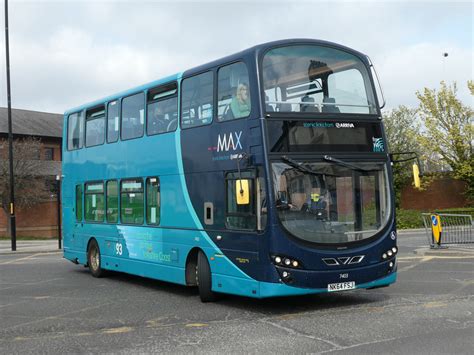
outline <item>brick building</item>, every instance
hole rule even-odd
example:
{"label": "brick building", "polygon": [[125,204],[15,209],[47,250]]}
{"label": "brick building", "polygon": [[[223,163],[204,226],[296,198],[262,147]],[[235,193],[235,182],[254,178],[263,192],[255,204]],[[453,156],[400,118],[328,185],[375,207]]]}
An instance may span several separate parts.
{"label": "brick building", "polygon": [[[61,151],[63,116],[59,114],[48,113],[17,109],[12,109],[12,121],[14,140],[29,137],[34,137],[40,140],[41,146],[37,159],[40,160],[39,168],[36,174],[41,178],[47,179],[54,183],[56,175],[60,175],[61,171]],[[53,237],[57,236],[58,211],[57,206],[57,196],[52,192],[50,200],[28,209],[17,209],[16,214],[17,236],[45,237]],[[8,158],[8,112],[6,108],[0,108],[0,161],[7,162]],[[0,236],[7,236],[7,231],[8,217],[2,209],[0,209]]]}

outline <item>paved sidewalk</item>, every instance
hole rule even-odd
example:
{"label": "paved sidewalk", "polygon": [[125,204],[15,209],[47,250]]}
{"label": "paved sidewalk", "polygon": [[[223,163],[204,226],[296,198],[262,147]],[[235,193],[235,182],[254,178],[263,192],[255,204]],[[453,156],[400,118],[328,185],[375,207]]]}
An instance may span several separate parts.
{"label": "paved sidewalk", "polygon": [[8,254],[31,253],[38,253],[55,252],[59,252],[57,239],[53,239],[49,240],[17,240],[17,246],[16,251],[11,251],[11,240],[0,240],[0,254]]}

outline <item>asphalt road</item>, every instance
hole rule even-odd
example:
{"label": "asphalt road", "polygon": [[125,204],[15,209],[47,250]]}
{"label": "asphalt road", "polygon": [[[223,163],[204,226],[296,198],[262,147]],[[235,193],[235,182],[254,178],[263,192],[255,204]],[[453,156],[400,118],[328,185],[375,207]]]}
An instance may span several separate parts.
{"label": "asphalt road", "polygon": [[179,286],[122,274],[115,274],[103,279],[92,278],[87,269],[63,260],[60,253],[17,254],[0,255],[0,353],[190,353],[277,353],[406,354],[472,354],[474,347],[474,253],[450,250],[433,253],[413,252],[426,244],[423,234],[404,234],[399,237],[399,281],[388,288],[367,291],[362,290],[302,297],[259,300],[228,296],[216,303],[202,305],[195,290]]}

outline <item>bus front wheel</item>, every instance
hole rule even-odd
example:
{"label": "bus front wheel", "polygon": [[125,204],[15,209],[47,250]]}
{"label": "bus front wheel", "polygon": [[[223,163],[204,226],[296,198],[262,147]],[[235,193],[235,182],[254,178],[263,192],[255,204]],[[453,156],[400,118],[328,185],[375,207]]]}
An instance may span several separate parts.
{"label": "bus front wheel", "polygon": [[199,291],[200,298],[202,302],[211,302],[216,300],[216,294],[212,290],[212,276],[210,266],[206,256],[202,251],[199,251],[198,254],[197,266],[196,279]]}
{"label": "bus front wheel", "polygon": [[92,275],[93,276],[97,278],[103,277],[105,275],[105,271],[101,268],[101,256],[99,247],[97,241],[94,239],[92,239],[89,245],[88,252],[88,263],[90,271]]}

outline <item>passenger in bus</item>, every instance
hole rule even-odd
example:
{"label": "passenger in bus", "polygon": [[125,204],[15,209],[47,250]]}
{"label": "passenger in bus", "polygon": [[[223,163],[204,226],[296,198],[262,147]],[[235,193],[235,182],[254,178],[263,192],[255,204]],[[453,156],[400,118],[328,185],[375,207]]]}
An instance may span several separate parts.
{"label": "passenger in bus", "polygon": [[175,124],[171,122],[169,114],[165,112],[164,104],[157,103],[155,106],[153,113],[149,119],[149,125],[148,130],[149,134],[153,134],[167,132],[174,129]]}
{"label": "passenger in bus", "polygon": [[236,94],[232,99],[230,106],[231,111],[233,118],[247,117],[250,113],[251,106],[249,96],[248,89],[248,85],[244,83],[240,83],[237,87]]}

